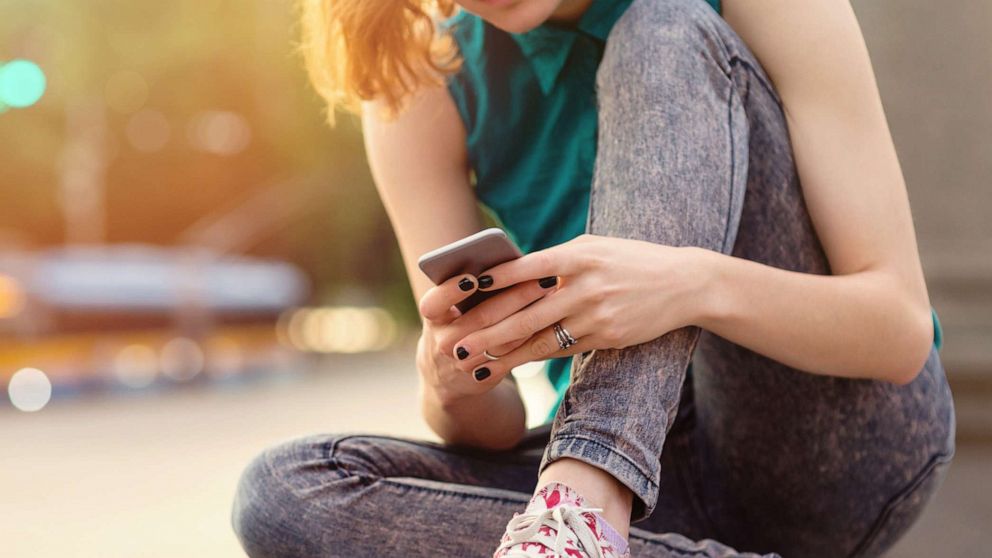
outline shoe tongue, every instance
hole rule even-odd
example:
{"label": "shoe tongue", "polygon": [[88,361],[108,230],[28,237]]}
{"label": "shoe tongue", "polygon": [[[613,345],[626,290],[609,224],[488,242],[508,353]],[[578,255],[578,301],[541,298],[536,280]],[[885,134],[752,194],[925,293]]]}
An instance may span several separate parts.
{"label": "shoe tongue", "polygon": [[563,505],[584,506],[584,502],[581,496],[575,491],[562,483],[552,482],[541,488],[534,496],[527,507],[526,511],[530,512],[537,511],[541,511]]}
{"label": "shoe tongue", "polygon": [[[552,482],[541,488],[534,496],[527,507],[526,512],[537,513],[565,505],[577,507],[585,507],[585,502],[580,494],[566,485],[556,482]],[[597,515],[591,512],[581,513],[582,521],[598,541],[600,534]],[[554,531],[545,527],[542,533],[552,538],[557,535]],[[572,523],[569,528],[574,530],[578,527]]]}

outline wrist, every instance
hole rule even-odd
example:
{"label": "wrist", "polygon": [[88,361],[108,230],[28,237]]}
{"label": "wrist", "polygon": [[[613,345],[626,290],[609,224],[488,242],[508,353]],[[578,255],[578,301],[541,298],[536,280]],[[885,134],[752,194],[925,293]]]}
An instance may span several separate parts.
{"label": "wrist", "polygon": [[690,306],[687,323],[711,330],[713,324],[719,321],[727,312],[726,266],[731,257],[711,250],[695,247],[688,247],[688,263],[686,267],[689,284],[685,299],[694,302]]}
{"label": "wrist", "polygon": [[420,379],[420,393],[422,404],[429,407],[438,409],[448,413],[455,411],[464,406],[466,402],[478,398],[479,396],[464,393],[441,384],[431,382],[428,376],[421,372]]}
{"label": "wrist", "polygon": [[431,381],[431,372],[421,369],[419,386],[420,390],[420,398],[423,404],[430,407],[443,408],[449,405],[453,399],[453,394],[442,386],[436,383]]}

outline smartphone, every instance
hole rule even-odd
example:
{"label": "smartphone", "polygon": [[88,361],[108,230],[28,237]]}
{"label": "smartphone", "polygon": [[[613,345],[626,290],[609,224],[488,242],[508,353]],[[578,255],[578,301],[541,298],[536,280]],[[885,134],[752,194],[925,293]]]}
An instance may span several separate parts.
{"label": "smartphone", "polygon": [[[524,255],[501,228],[492,227],[426,253],[418,259],[418,267],[437,285],[456,275],[467,273],[477,277],[481,272]],[[477,291],[455,306],[463,313],[508,287],[486,291]]]}

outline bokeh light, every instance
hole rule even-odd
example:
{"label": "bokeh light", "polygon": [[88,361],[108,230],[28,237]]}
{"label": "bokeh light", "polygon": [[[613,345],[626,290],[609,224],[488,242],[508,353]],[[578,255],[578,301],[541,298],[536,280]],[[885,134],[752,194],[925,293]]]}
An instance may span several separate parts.
{"label": "bokeh light", "polygon": [[6,275],[0,274],[0,319],[9,318],[19,315],[23,310],[25,306],[26,300],[24,292],[18,281],[13,278]]}
{"label": "bokeh light", "polygon": [[40,410],[45,407],[50,400],[52,392],[52,385],[46,374],[37,368],[23,368],[14,373],[8,385],[8,394],[11,402],[17,409],[27,412],[32,412]]}
{"label": "bokeh light", "polygon": [[35,104],[43,95],[47,85],[45,74],[37,64],[27,60],[14,60],[0,67],[0,101],[11,107],[18,108],[28,107]]}
{"label": "bokeh light", "polygon": [[188,381],[204,370],[205,358],[203,351],[197,342],[189,338],[179,337],[171,340],[162,348],[160,356],[160,365],[162,373],[166,376],[177,381]]}
{"label": "bokeh light", "polygon": [[392,316],[386,310],[376,307],[343,307],[332,307],[301,308],[288,312],[282,316],[277,327],[280,341],[285,344],[300,351],[322,353],[354,353],[383,350],[395,342],[398,335],[398,326]]}
{"label": "bokeh light", "polygon": [[115,357],[113,367],[116,378],[127,387],[138,389],[146,387],[153,383],[158,373],[158,357],[154,349],[146,345],[138,344],[132,344],[122,349]]}
{"label": "bokeh light", "polygon": [[251,129],[244,117],[234,112],[213,110],[198,113],[191,121],[187,131],[190,144],[196,149],[210,153],[226,156],[234,155],[241,152],[249,145],[251,138]]}
{"label": "bokeh light", "polygon": [[147,153],[159,151],[167,144],[171,134],[171,130],[168,120],[161,112],[151,109],[144,109],[131,116],[126,126],[125,133],[129,142],[136,150]]}

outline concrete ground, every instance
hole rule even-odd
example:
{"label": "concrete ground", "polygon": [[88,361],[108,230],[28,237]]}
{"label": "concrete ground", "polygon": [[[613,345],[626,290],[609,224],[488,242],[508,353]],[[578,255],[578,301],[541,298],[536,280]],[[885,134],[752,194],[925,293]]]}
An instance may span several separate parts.
{"label": "concrete ground", "polygon": [[[0,555],[11,558],[58,557],[212,557],[243,556],[229,525],[229,507],[239,471],[262,448],[294,436],[319,432],[363,431],[418,436],[429,436],[415,409],[415,378],[408,352],[329,357],[312,373],[275,376],[227,388],[177,390],[156,395],[88,398],[55,402],[37,414],[20,413],[7,406],[0,411]],[[965,558],[988,556],[992,541],[992,485],[986,477],[992,463],[992,447],[961,447],[958,456],[940,494],[914,529],[889,556],[907,558],[924,557]]]}

